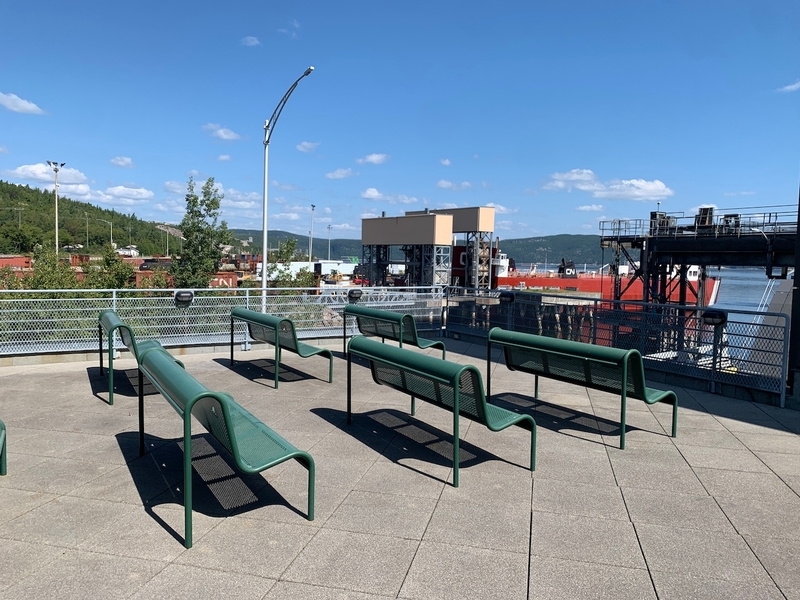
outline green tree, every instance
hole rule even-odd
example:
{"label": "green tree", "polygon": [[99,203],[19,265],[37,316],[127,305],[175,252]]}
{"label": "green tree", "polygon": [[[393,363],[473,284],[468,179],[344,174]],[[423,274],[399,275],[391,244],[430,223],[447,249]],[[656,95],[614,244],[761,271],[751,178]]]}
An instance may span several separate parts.
{"label": "green tree", "polygon": [[121,289],[133,287],[135,283],[135,271],[132,265],[125,262],[116,252],[112,246],[109,244],[103,248],[103,266],[99,269],[92,268],[87,265],[83,266],[86,276],[85,283],[86,287],[91,288]]}
{"label": "green tree", "polygon": [[27,288],[37,290],[62,289],[76,289],[81,287],[77,277],[67,261],[59,260],[53,246],[45,246],[39,245],[34,249],[33,264],[33,274],[26,280]]}
{"label": "green tree", "polygon": [[184,237],[180,255],[173,254],[172,271],[175,286],[185,288],[202,288],[207,287],[219,267],[222,256],[221,246],[230,243],[232,236],[225,221],[218,222],[221,201],[223,197],[215,187],[214,178],[210,177],[202,187],[202,196],[196,195],[194,179],[190,177],[187,186],[185,215],[179,226]]}
{"label": "green tree", "polygon": [[283,242],[279,242],[278,250],[274,254],[276,261],[268,263],[266,271],[268,281],[272,287],[284,288],[301,287],[315,287],[315,282],[314,274],[306,267],[301,268],[297,275],[293,275],[289,267],[289,263],[298,258],[297,239],[288,239]]}

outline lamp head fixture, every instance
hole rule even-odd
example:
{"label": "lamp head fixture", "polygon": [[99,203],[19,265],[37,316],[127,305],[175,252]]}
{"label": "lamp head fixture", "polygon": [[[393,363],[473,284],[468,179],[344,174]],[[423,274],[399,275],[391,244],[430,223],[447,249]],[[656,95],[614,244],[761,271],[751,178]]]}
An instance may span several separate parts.
{"label": "lamp head fixture", "polygon": [[314,70],[314,68],[313,66],[309,66],[305,71],[303,76],[307,76],[311,74]]}

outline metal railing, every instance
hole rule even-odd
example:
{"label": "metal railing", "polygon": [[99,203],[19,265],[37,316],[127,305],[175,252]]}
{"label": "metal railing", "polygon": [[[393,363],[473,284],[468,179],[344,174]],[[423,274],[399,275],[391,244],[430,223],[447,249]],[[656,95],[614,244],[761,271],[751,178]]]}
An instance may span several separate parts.
{"label": "metal railing", "polygon": [[[176,306],[174,290],[78,290],[0,291],[0,356],[94,351],[98,349],[98,315],[104,309],[114,309],[141,339],[158,338],[166,347],[225,344],[230,342],[230,310],[236,306],[261,311],[261,289],[211,289],[193,290],[193,298],[189,306]],[[299,338],[342,337],[342,310],[351,300],[367,306],[412,314],[420,330],[442,330],[443,288],[363,288],[327,287],[323,289],[269,289],[266,301],[267,313],[290,318],[295,322]],[[236,323],[235,342],[246,342],[248,338],[245,323]],[[357,289],[361,293],[357,300],[348,296],[348,291]],[[349,324],[348,335],[358,333],[355,324]],[[118,339],[115,347],[124,348]]]}
{"label": "metal railing", "polygon": [[727,311],[725,324],[713,325],[704,320],[704,314],[713,310],[689,306],[663,305],[527,292],[451,289],[447,293],[446,322],[449,336],[460,333],[483,336],[493,327],[626,349],[637,349],[643,356],[647,368],[706,381],[710,392],[718,392],[726,384],[761,390],[780,395],[781,407],[785,402],[785,386],[788,370],[789,316],[785,314],[751,311]]}

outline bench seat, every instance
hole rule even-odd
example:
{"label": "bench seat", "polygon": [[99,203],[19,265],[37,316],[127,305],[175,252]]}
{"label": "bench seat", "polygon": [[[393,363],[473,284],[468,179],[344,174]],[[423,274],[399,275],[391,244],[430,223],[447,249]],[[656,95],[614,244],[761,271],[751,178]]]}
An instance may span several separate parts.
{"label": "bench seat", "polygon": [[443,341],[420,338],[418,334],[414,317],[408,313],[400,313],[367,307],[354,304],[347,304],[343,310],[343,338],[345,346],[343,351],[347,352],[347,316],[354,316],[359,333],[366,336],[380,337],[382,341],[387,339],[397,342],[402,349],[404,343],[412,345],[421,349],[438,348],[442,349],[442,359],[446,358],[446,347]]}

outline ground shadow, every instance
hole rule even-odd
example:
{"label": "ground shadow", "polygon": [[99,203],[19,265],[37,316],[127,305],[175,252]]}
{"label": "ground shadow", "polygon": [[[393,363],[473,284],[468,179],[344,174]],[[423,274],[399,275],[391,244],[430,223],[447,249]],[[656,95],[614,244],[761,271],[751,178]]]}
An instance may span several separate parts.
{"label": "ground shadow", "polygon": [[[275,363],[274,358],[259,358],[244,360],[237,358],[232,366],[229,359],[223,358],[215,358],[214,361],[220,365],[228,368],[238,375],[265,387],[274,387],[275,377]],[[321,379],[316,376],[289,366],[285,362],[281,362],[279,374],[279,383],[290,382],[312,379]],[[327,383],[327,370],[325,380]]]}
{"label": "ground shadow", "polygon": [[[131,369],[114,369],[114,396],[134,397],[138,399],[138,368]],[[99,367],[87,367],[86,372],[92,391],[92,395],[106,403],[108,402],[107,396],[109,391],[108,384],[108,369],[106,366],[101,375]],[[145,378],[145,389],[147,393],[149,383]],[[155,393],[155,389],[151,387],[153,391],[148,393]],[[106,398],[100,395],[106,393]]]}
{"label": "ground shadow", "polygon": [[[265,479],[262,474],[244,474],[238,471],[231,457],[212,435],[206,433],[192,436],[192,511],[214,517],[227,517],[270,505],[283,506],[303,517],[307,514],[289,504]],[[128,468],[146,512],[177,540],[183,543],[183,534],[176,531],[155,512],[154,508],[160,505],[171,505],[184,506],[183,457],[183,439],[165,439],[146,434],[146,453],[140,457],[138,451],[139,443],[138,432],[123,432],[116,435],[117,442],[128,461]]]}
{"label": "ground shadow", "polygon": [[[402,461],[409,459],[417,460],[423,463],[453,468],[453,439],[452,435],[425,423],[406,413],[393,409],[382,409],[352,414],[352,424],[346,424],[346,411],[327,408],[313,408],[311,412],[332,424],[342,431],[401,466],[435,480],[441,479]],[[468,441],[460,439],[459,467],[463,468],[493,460],[514,464],[528,469],[525,458],[529,455],[523,456],[518,464],[508,461],[472,444]],[[472,424],[479,427],[483,425]]]}

